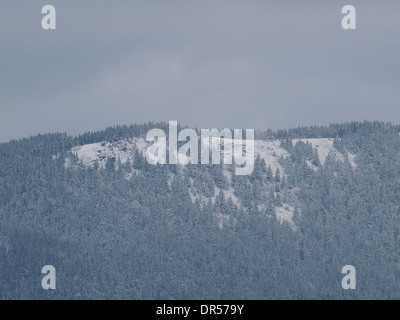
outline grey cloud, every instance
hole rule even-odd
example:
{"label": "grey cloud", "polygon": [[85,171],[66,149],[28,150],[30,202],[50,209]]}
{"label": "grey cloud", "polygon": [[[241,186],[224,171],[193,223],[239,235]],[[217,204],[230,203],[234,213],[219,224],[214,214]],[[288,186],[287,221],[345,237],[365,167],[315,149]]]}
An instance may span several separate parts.
{"label": "grey cloud", "polygon": [[51,131],[64,131],[74,134],[89,130],[101,129],[108,125],[138,123],[153,120],[177,120],[189,125],[207,128],[214,127],[280,128],[356,120],[379,120],[397,122],[400,117],[399,67],[400,45],[400,3],[396,1],[352,1],[357,10],[357,31],[343,31],[340,26],[342,1],[90,1],[51,1],[57,10],[57,31],[44,31],[40,28],[41,6],[49,3],[17,0],[6,2],[0,13],[1,68],[0,77],[0,141]]}

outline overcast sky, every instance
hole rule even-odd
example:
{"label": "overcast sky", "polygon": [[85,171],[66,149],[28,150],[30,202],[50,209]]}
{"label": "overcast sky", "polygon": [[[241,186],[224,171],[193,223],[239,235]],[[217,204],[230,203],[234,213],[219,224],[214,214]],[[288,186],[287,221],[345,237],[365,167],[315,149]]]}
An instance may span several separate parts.
{"label": "overcast sky", "polygon": [[[72,134],[101,129],[111,125],[176,120],[193,127],[206,128],[288,128],[303,125],[318,125],[356,120],[380,120],[400,124],[400,0],[370,1],[265,1],[144,0],[140,1],[64,0],[33,1],[29,0],[3,0],[0,9],[0,141],[49,132],[65,132]],[[341,7],[347,4],[354,5],[357,11],[357,29],[345,31],[341,27]],[[54,5],[57,11],[57,29],[46,31],[41,28],[42,7],[47,4]]]}

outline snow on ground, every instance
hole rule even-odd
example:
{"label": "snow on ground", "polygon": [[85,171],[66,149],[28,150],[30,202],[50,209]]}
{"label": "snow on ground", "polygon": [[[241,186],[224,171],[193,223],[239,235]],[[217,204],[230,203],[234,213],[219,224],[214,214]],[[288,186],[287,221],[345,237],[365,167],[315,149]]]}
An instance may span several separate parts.
{"label": "snow on ground", "polygon": [[[189,195],[191,199],[192,203],[196,203],[195,202],[197,199],[197,195],[193,192],[192,188],[188,188]],[[202,206],[202,203],[199,204]]]}
{"label": "snow on ground", "polygon": [[[118,163],[118,159],[123,164],[127,162],[132,163],[135,151],[135,147],[145,155],[147,148],[150,144],[143,138],[136,138],[126,139],[114,142],[102,142],[73,147],[71,150],[72,154],[76,155],[81,163],[85,166],[89,167],[93,167],[97,161],[100,168],[104,168],[109,158],[114,158]],[[291,155],[284,148],[280,147],[280,140],[254,140],[254,156],[258,155],[265,160],[267,167],[270,166],[273,171],[279,170],[283,175],[284,171],[279,161],[281,157],[285,158]],[[334,139],[328,138],[314,138],[312,139],[292,139],[294,145],[299,141],[308,142],[317,150],[320,161],[323,166],[329,154],[338,160],[343,161],[346,157],[333,147]],[[224,165],[223,172],[228,181],[229,189],[225,190],[215,187],[215,194],[223,192],[226,199],[231,198],[235,204],[241,207],[241,201],[236,197],[231,182],[233,172]],[[280,222],[287,221],[294,229],[293,216],[294,208],[287,204],[282,207],[276,207],[276,214]],[[221,139],[221,144],[225,143],[229,143],[234,147],[225,149],[227,157],[232,157],[235,153],[235,148],[241,148],[242,152],[246,152],[245,143],[243,139],[243,145],[233,143],[233,139]],[[348,158],[351,165],[356,168],[355,155],[348,152]],[[199,196],[190,188],[189,193],[193,203]],[[66,158],[64,165],[67,167],[71,166],[71,158]],[[226,217],[219,217],[222,226],[226,221]],[[309,166],[316,170],[319,169],[309,162]],[[221,151],[221,163],[224,160],[223,151]],[[215,195],[211,201],[215,202]]]}
{"label": "snow on ground", "polygon": [[241,208],[241,202],[234,193],[235,191],[231,185],[230,185],[228,190],[225,190],[220,188],[216,186],[214,186],[214,196],[212,197],[211,198],[212,203],[215,203],[215,201],[220,192],[222,192],[224,196],[225,200],[227,200],[230,198],[234,204]]}
{"label": "snow on ground", "polygon": [[277,218],[280,223],[282,223],[285,221],[289,223],[292,229],[296,230],[296,226],[293,221],[294,208],[291,206],[287,204],[285,204],[281,207],[275,207],[275,211]]}
{"label": "snow on ground", "polygon": [[348,156],[349,162],[353,168],[353,169],[357,168],[357,165],[355,161],[356,156],[353,154],[349,152],[348,151]]}
{"label": "snow on ground", "polygon": [[231,216],[229,215],[224,214],[220,213],[214,213],[214,217],[217,221],[218,227],[222,230],[225,224],[229,224],[231,220]]}
{"label": "snow on ground", "polygon": [[[344,163],[345,158],[343,154],[338,151],[333,145],[334,139],[332,138],[312,138],[310,139],[293,139],[292,142],[294,146],[300,141],[307,143],[307,142],[311,144],[313,148],[317,150],[319,159],[321,164],[324,165],[329,154],[334,158]],[[354,155],[347,151],[349,161],[353,168],[357,167],[355,161],[355,155]],[[317,168],[309,162],[309,166],[315,169]]]}
{"label": "snow on ground", "polygon": [[269,165],[274,173],[278,168],[281,173],[285,172],[279,162],[279,158],[283,157],[285,158],[289,156],[289,154],[284,148],[280,147],[280,140],[255,140],[255,154],[260,156],[260,158],[265,160],[267,168]]}
{"label": "snow on ground", "polygon": [[[121,164],[128,162],[132,163],[134,157],[135,147],[141,150],[145,150],[147,144],[144,138],[131,138],[133,139],[120,140],[116,142],[102,142],[73,147],[70,152],[77,156],[79,160],[84,166],[91,167],[97,162],[100,168],[104,168],[108,159],[114,157],[116,161],[120,160]],[[65,165],[67,168],[70,164],[70,159],[67,158]]]}
{"label": "snow on ground", "polygon": [[[269,165],[274,172],[278,168],[282,173],[283,169],[279,162],[281,156],[285,157],[290,156],[288,152],[280,146],[280,140],[254,140],[254,155],[256,158],[258,154],[262,160],[264,158],[267,168]],[[238,148],[240,148],[240,143],[233,143],[236,141],[232,139],[221,139],[221,146],[225,143],[232,144],[233,142],[232,152],[229,150],[226,151],[226,155],[221,155],[221,162],[223,162],[223,156],[232,159],[234,154],[239,151]],[[242,151],[244,157],[246,154],[246,142],[247,141],[243,140]],[[247,152],[252,152],[249,148]]]}
{"label": "snow on ground", "polygon": [[[70,151],[78,157],[79,161],[84,165],[91,168],[97,161],[100,168],[104,168],[108,158],[115,158],[117,162],[119,160],[122,164],[133,161],[135,146],[145,155],[146,154],[146,150],[149,145],[144,138],[131,138],[133,139],[122,140],[115,142],[102,142],[73,147]],[[254,156],[258,155],[265,160],[267,166],[271,166],[272,171],[278,169],[283,173],[283,169],[279,163],[279,159],[281,156],[286,157],[289,155],[287,151],[280,147],[280,142],[277,140],[270,140],[266,141],[258,140],[254,140]],[[232,151],[227,151],[225,156],[233,160],[234,150],[240,146],[233,144]],[[221,145],[226,142],[231,144],[235,140],[229,139],[221,139]],[[68,166],[71,164],[69,158],[64,165]],[[222,163],[225,155],[221,155],[221,161]],[[247,150],[243,144],[243,151]]]}
{"label": "snow on ground", "polygon": [[337,159],[343,162],[344,160],[344,156],[337,150],[333,147],[333,143],[334,139],[330,138],[313,138],[311,139],[293,139],[292,142],[294,146],[300,141],[307,143],[307,142],[311,144],[313,148],[317,150],[319,158],[321,164],[324,165],[325,162],[328,155],[334,156]]}
{"label": "snow on ground", "polygon": [[[91,167],[97,162],[101,168],[104,168],[108,158],[115,158],[117,162],[119,160],[122,164],[133,161],[135,146],[145,155],[149,143],[143,138],[134,138],[122,140],[115,142],[102,142],[73,147],[71,151],[79,160],[83,165]],[[290,155],[284,148],[280,147],[280,140],[254,140],[254,157],[258,155],[265,160],[267,167],[270,166],[273,171],[279,169],[282,174],[284,171],[279,162],[280,157],[286,158]],[[333,143],[334,139],[330,138],[314,138],[310,139],[292,139],[294,145],[299,141],[308,142],[317,150],[320,161],[323,166],[328,155],[330,155],[340,161],[344,162],[344,155],[333,147]],[[235,149],[240,148],[241,144],[235,144],[233,139],[225,139],[221,138],[221,146],[225,143],[232,144],[232,149],[228,148],[224,151],[221,151],[221,162],[224,162],[224,155],[232,160],[235,153]],[[355,159],[355,155],[348,152],[348,157],[349,161],[354,168],[356,167]],[[65,167],[70,165],[70,159],[66,159]],[[245,140],[243,140],[242,152],[245,152]],[[231,177],[227,176],[228,180]]]}
{"label": "snow on ground", "polygon": [[[132,163],[136,147],[145,156],[147,148],[150,144],[143,138],[136,138],[126,139],[114,142],[102,142],[73,147],[70,152],[77,156],[79,160],[84,166],[93,167],[97,161],[100,168],[104,168],[108,158],[114,158],[118,163],[118,159],[123,164],[127,162]],[[284,148],[280,147],[280,140],[254,140],[254,156],[258,155],[265,160],[267,167],[270,166],[273,171],[279,169],[281,173],[285,173],[279,161],[281,157],[285,158],[291,155]],[[328,155],[330,155],[343,162],[345,157],[337,150],[333,146],[333,139],[301,139],[304,142],[309,142],[313,148],[317,150],[321,164],[324,164]],[[228,181],[229,190],[223,190],[215,186],[215,194],[218,196],[219,192],[223,192],[225,199],[231,199],[239,208],[242,207],[241,202],[236,196],[233,188],[231,184],[233,172],[227,166],[223,165],[223,172]],[[281,224],[286,220],[295,231],[296,228],[293,219],[294,208],[288,204],[284,204],[275,208],[276,215]],[[229,216],[218,213],[215,214],[220,228],[229,222]],[[197,194],[194,189],[189,188],[189,194],[193,202],[197,199],[201,202],[208,201]],[[234,153],[234,148],[241,148],[244,153],[246,150],[245,145],[233,144],[232,150],[227,149],[227,156],[231,158]],[[355,167],[355,155],[348,153],[349,162]],[[233,143],[233,139],[221,139],[221,144],[225,143]],[[66,157],[65,164],[66,167],[71,166],[71,159]],[[296,144],[300,139],[293,139],[293,144]],[[221,163],[223,160],[223,151],[221,151]],[[213,203],[216,197],[211,198]],[[314,167],[310,162],[310,166]]]}
{"label": "snow on ground", "polygon": [[229,189],[227,190],[222,190],[224,194],[225,199],[227,199],[231,198],[234,204],[238,206],[240,209],[241,205],[241,202],[237,197],[235,194],[235,191],[233,187],[232,186],[232,175],[233,173],[224,166],[223,173],[226,178],[227,178]]}

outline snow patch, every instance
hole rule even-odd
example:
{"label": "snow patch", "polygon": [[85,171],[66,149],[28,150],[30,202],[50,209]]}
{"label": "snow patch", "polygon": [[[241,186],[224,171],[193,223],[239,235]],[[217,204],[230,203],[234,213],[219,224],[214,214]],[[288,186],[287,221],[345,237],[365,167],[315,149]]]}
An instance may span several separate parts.
{"label": "snow patch", "polygon": [[[104,168],[108,159],[113,158],[117,161],[119,160],[122,164],[128,162],[132,163],[134,157],[135,147],[145,155],[147,148],[150,144],[143,138],[134,138],[121,140],[114,142],[102,142],[73,147],[70,151],[78,157],[79,161],[86,167],[93,167],[96,162],[100,168]],[[283,169],[279,162],[280,157],[286,157],[290,155],[286,150],[280,147],[280,140],[254,140],[254,152],[256,157],[258,155],[265,160],[267,166],[271,166],[272,171],[278,169],[283,173]],[[236,140],[221,138],[221,146],[225,143],[232,143],[232,150],[225,150],[226,156],[232,160],[236,148],[240,148],[240,144],[233,143]],[[71,159],[67,159],[65,165],[67,167],[71,165]],[[224,154],[222,149],[221,162],[222,164],[224,160]],[[245,140],[243,140],[242,151],[245,151]]]}
{"label": "snow patch", "polygon": [[283,174],[285,169],[280,165],[279,160],[281,157],[285,158],[290,155],[287,150],[286,150],[280,146],[280,140],[255,140],[255,156],[259,155],[261,159],[264,159],[267,167],[270,166],[274,173],[278,168],[281,174]]}
{"label": "snow patch", "polygon": [[357,168],[357,165],[355,161],[356,155],[352,154],[353,153],[348,152],[348,158],[349,162],[354,170],[355,169]]}
{"label": "snow patch", "polygon": [[240,201],[235,194],[235,191],[233,187],[232,186],[232,175],[233,173],[224,166],[223,171],[224,176],[227,178],[229,188],[227,189],[229,190],[222,190],[223,193],[226,200],[230,198],[233,202],[236,205],[240,208],[241,207],[241,203]]}
{"label": "snow patch", "polygon": [[231,219],[231,216],[226,214],[218,213],[214,213],[214,216],[217,221],[218,227],[222,230],[224,226],[225,225],[229,224]]}
{"label": "snow patch", "polygon": [[[73,147],[71,151],[79,160],[84,166],[93,167],[96,162],[100,168],[104,168],[109,158],[114,158],[118,163],[118,159],[123,164],[127,162],[133,163],[135,147],[145,155],[147,148],[150,144],[143,138],[134,138],[121,140],[114,142],[102,142]],[[254,140],[254,153],[255,157],[260,156],[260,158],[265,160],[267,167],[270,166],[274,173],[278,169],[283,174],[284,170],[279,161],[282,158],[286,158],[290,156],[289,152],[280,146],[280,140]],[[323,166],[329,154],[330,155],[340,161],[344,162],[344,155],[332,146],[334,139],[330,138],[312,138],[310,139],[292,139],[294,146],[298,141],[308,142],[317,150],[320,162]],[[234,152],[240,147],[244,153],[246,140],[243,139],[243,145],[234,143],[236,140],[220,138],[221,146],[227,143],[232,145],[232,149],[221,150],[221,163],[224,163],[224,155],[229,159],[233,159]],[[348,159],[353,168],[356,168],[355,156],[348,151]],[[224,173],[230,182],[231,172],[224,170]],[[71,165],[71,159],[67,158],[65,164],[67,168]],[[318,168],[309,163],[310,166],[315,170]]]}
{"label": "snow patch", "polygon": [[305,143],[307,143],[307,142],[311,144],[313,148],[317,150],[318,156],[321,164],[324,165],[325,162],[328,156],[329,155],[333,156],[337,159],[343,162],[344,160],[344,156],[337,150],[333,147],[333,145],[334,139],[330,138],[313,138],[309,139],[293,139],[292,141],[294,146],[295,145],[301,141]]}
{"label": "snow patch", "polygon": [[[105,168],[108,159],[114,158],[117,164],[119,160],[122,165],[128,162],[132,164],[134,159],[135,147],[140,151],[146,150],[147,144],[144,138],[133,138],[131,139],[121,140],[114,142],[102,142],[73,147],[71,150],[72,154],[78,157],[80,163],[87,167],[93,167],[97,163],[100,168]],[[67,157],[65,164],[66,168],[71,165],[71,160]]]}
{"label": "snow patch", "polygon": [[293,230],[296,230],[297,228],[293,220],[294,211],[294,207],[291,206],[287,204],[282,205],[284,206],[279,207],[275,207],[275,211],[278,221],[281,223],[285,222],[285,221],[289,223],[289,224]]}
{"label": "snow patch", "polygon": [[[344,162],[345,158],[343,154],[338,151],[333,145],[334,139],[332,138],[312,138],[308,139],[292,139],[293,146],[297,144],[297,142],[301,141],[305,143],[310,143],[313,149],[317,150],[318,156],[321,164],[324,165],[328,156],[330,156],[339,161]],[[353,168],[356,168],[357,166],[355,162],[355,155],[347,151],[348,158],[350,163]],[[307,161],[310,168],[311,168],[317,171],[318,167],[314,166],[311,162]]]}

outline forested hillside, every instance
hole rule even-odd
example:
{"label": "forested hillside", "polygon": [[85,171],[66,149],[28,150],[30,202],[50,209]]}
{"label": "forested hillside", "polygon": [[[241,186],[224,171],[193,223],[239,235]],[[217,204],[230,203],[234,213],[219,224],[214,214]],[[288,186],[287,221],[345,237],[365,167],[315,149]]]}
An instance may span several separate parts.
{"label": "forested hillside", "polygon": [[[250,176],[235,176],[231,165],[149,165],[140,144],[150,128],[168,129],[164,123],[115,127],[74,137],[63,134],[46,134],[0,144],[0,299],[400,299],[400,127],[379,122],[363,122],[286,130],[257,132],[255,168]],[[41,268],[49,263],[57,269],[57,290],[46,290],[41,287]],[[341,286],[341,268],[351,264],[357,269],[357,290],[343,290]],[[89,149],[98,150],[94,155],[86,153]]]}

